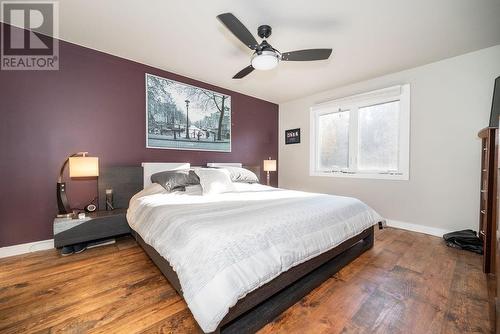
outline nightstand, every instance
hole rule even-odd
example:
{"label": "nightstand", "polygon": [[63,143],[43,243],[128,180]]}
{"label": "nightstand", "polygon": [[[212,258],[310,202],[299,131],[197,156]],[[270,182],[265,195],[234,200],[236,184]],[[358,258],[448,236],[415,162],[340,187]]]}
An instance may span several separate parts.
{"label": "nightstand", "polygon": [[126,219],[126,213],[127,209],[117,209],[109,211],[98,211],[91,213],[87,213],[85,219],[59,218],[55,218],[53,226],[54,232],[54,247],[59,248],[65,246],[107,238],[130,233],[131,231]]}

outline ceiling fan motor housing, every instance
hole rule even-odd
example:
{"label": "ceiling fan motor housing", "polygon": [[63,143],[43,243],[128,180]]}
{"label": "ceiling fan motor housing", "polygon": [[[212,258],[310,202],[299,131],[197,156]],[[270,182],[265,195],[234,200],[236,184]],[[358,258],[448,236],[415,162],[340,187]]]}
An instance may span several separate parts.
{"label": "ceiling fan motor housing", "polygon": [[261,38],[267,38],[271,35],[272,31],[272,30],[271,26],[267,25],[262,25],[258,27],[258,36]]}

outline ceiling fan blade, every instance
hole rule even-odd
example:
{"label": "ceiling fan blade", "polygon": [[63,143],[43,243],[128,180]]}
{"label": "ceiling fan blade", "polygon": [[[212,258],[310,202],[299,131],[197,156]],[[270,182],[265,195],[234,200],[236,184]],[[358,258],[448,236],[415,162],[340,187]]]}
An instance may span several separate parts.
{"label": "ceiling fan blade", "polygon": [[332,52],[332,49],[308,49],[306,50],[301,50],[289,52],[282,53],[282,60],[287,61],[307,61],[324,60],[329,58]]}
{"label": "ceiling fan blade", "polygon": [[226,13],[216,16],[236,37],[248,47],[253,50],[257,47],[258,43],[254,37],[246,27],[231,13]]}
{"label": "ceiling fan blade", "polygon": [[239,71],[234,77],[233,75],[233,79],[240,79],[246,76],[251,73],[254,69],[252,65],[250,65]]}

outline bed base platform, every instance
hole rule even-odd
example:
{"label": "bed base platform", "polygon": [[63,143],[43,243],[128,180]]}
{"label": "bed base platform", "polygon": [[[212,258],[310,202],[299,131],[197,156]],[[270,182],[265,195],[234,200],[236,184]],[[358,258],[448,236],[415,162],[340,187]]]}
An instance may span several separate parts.
{"label": "bed base platform", "polygon": [[[374,239],[374,226],[345,241],[336,247],[320,255],[290,269],[264,285],[250,293],[238,301],[236,305],[232,307],[222,321],[219,327],[214,333],[239,333],[254,333],[279,315],[364,252],[373,247]],[[137,241],[175,289],[182,297],[182,290],[176,274],[168,262],[137,234],[133,233]]]}

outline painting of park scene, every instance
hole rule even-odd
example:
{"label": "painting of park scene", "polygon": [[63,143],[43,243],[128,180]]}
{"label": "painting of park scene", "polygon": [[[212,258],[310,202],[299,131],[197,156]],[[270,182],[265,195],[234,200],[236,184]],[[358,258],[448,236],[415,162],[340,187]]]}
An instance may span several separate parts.
{"label": "painting of park scene", "polygon": [[147,132],[147,147],[151,148],[231,152],[231,97],[223,94],[152,75],[146,74]]}

